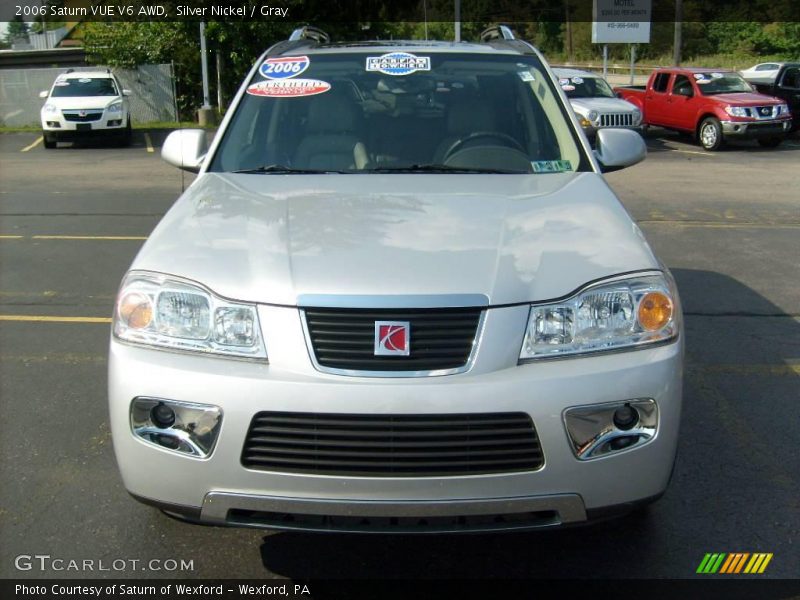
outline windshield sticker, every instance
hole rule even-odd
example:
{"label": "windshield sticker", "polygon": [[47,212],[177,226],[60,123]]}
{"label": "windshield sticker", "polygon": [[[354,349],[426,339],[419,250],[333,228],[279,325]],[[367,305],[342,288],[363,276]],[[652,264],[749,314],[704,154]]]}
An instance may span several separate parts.
{"label": "windshield sticker", "polygon": [[573,171],[570,160],[550,160],[548,161],[532,161],[531,163],[534,173],[554,173],[558,172]]}
{"label": "windshield sticker", "polygon": [[58,87],[63,87],[68,86],[70,85],[69,81],[63,80],[59,81],[56,81],[54,85]]}
{"label": "windshield sticker", "polygon": [[698,84],[708,84],[712,82],[710,81],[712,80],[703,78],[704,79],[699,79],[695,82]]}
{"label": "windshield sticker", "polygon": [[562,85],[562,90],[567,91],[573,91],[576,89],[574,85]]}
{"label": "windshield sticker", "polygon": [[309,96],[323,93],[330,90],[331,86],[328,82],[312,79],[286,79],[284,80],[271,80],[263,81],[250,85],[246,90],[248,94],[256,96],[267,97],[296,97]]}
{"label": "windshield sticker", "polygon": [[260,73],[265,77],[269,79],[285,79],[295,77],[305,71],[310,66],[310,59],[306,56],[280,57],[267,59],[260,67]]}
{"label": "windshield sticker", "polygon": [[701,73],[695,73],[694,76],[695,79],[700,80],[705,78],[705,74]]}
{"label": "windshield sticker", "polygon": [[420,71],[430,71],[430,57],[421,57],[405,52],[394,52],[375,57],[367,57],[366,62],[366,71],[371,72],[379,72],[387,75],[398,76],[408,75]]}
{"label": "windshield sticker", "polygon": [[530,82],[535,80],[534,76],[528,71],[519,71],[518,74],[521,80],[525,82]]}
{"label": "windshield sticker", "polygon": [[77,80],[81,83],[90,83],[91,81],[91,79],[89,78],[80,78]]}
{"label": "windshield sticker", "polygon": [[718,72],[712,72],[711,75],[712,78],[717,79],[723,78],[723,74]]}
{"label": "windshield sticker", "polygon": [[578,85],[583,83],[583,78],[579,77],[573,77],[572,79],[572,83]]}
{"label": "windshield sticker", "polygon": [[570,82],[571,81],[567,78],[560,78],[559,81],[559,85],[563,86],[564,85],[568,85]]}

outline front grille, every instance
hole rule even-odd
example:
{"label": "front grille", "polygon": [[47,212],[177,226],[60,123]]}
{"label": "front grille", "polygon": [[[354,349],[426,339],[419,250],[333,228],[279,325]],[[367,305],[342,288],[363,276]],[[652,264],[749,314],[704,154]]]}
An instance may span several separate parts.
{"label": "front grille", "polygon": [[610,114],[602,114],[600,118],[600,127],[631,127],[633,124],[633,114],[616,114],[612,113]]}
{"label": "front grille", "polygon": [[73,122],[90,122],[99,120],[102,116],[103,110],[83,111],[85,115],[81,115],[79,111],[62,111],[65,120]]}
{"label": "front grille", "polygon": [[[322,368],[361,371],[429,371],[455,369],[465,366],[472,351],[481,314],[481,308],[466,308],[385,310],[313,308],[304,310],[309,337],[317,363]],[[375,356],[375,321],[398,321],[410,323],[410,351],[408,356]]]}
{"label": "front grille", "polygon": [[283,412],[260,412],[253,418],[244,445],[241,461],[244,467],[260,470],[295,473],[384,477],[413,476],[448,476],[515,472],[537,470],[543,465],[544,458],[533,423],[527,413],[402,415],[293,413]]}
{"label": "front grille", "polygon": [[773,118],[778,115],[776,113],[776,107],[771,105],[766,106],[760,106],[754,107],[755,117],[761,119],[769,119]]}

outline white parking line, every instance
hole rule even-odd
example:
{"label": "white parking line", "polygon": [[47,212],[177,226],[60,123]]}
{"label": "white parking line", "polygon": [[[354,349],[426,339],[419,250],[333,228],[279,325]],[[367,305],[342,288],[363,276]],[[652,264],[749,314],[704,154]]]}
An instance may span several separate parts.
{"label": "white parking line", "polygon": [[43,137],[39,136],[35,141],[21,150],[21,152],[27,152],[34,148],[38,145],[43,141]]}
{"label": "white parking line", "polygon": [[144,135],[146,146],[146,151],[149,153],[154,153],[154,148],[149,133],[145,132]]}

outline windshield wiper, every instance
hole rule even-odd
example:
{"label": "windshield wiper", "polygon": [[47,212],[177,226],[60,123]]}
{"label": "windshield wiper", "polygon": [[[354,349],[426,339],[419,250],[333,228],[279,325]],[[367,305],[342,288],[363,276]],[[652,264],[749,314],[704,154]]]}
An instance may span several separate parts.
{"label": "windshield wiper", "polygon": [[315,174],[338,173],[344,173],[344,171],[332,170],[299,169],[277,164],[273,164],[259,167],[232,171],[232,173],[243,174],[256,174],[260,173],[269,174]]}
{"label": "windshield wiper", "polygon": [[408,166],[384,167],[378,167],[357,171],[357,173],[449,173],[504,174],[522,174],[526,173],[525,171],[484,168],[462,167],[439,164],[413,164]]}

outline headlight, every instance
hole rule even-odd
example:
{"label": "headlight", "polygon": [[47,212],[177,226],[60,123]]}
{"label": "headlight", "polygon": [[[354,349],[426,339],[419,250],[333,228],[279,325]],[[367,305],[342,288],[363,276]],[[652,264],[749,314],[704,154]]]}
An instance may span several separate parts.
{"label": "headlight", "polygon": [[750,117],[750,109],[745,107],[734,107],[726,106],[725,111],[730,115],[736,117]]}
{"label": "headlight", "polygon": [[777,114],[780,115],[785,114],[789,114],[789,108],[788,104],[779,104]]}
{"label": "headlight", "polygon": [[634,125],[638,125],[641,123],[642,117],[641,111],[637,110],[636,108],[633,112],[633,123]]}
{"label": "headlight", "polygon": [[595,122],[598,118],[599,115],[597,111],[593,110],[592,110],[588,113],[587,117],[590,121]]}
{"label": "headlight", "polygon": [[46,113],[53,113],[57,112],[57,106],[51,103],[47,103],[43,106],[42,110]]}
{"label": "headlight", "polygon": [[178,350],[184,350],[251,358],[267,358],[266,349],[261,335],[256,306],[228,301],[217,297],[199,285],[157,274],[132,272],[123,282],[116,303],[113,326],[114,335],[123,341]]}
{"label": "headlight", "polygon": [[117,102],[112,104],[107,107],[108,112],[113,113],[118,113],[122,111],[122,104],[121,102]]}
{"label": "headlight", "polygon": [[548,304],[532,305],[520,355],[521,361],[639,347],[672,339],[678,334],[681,318],[677,292],[674,282],[663,273],[614,279],[591,285],[566,301]]}

